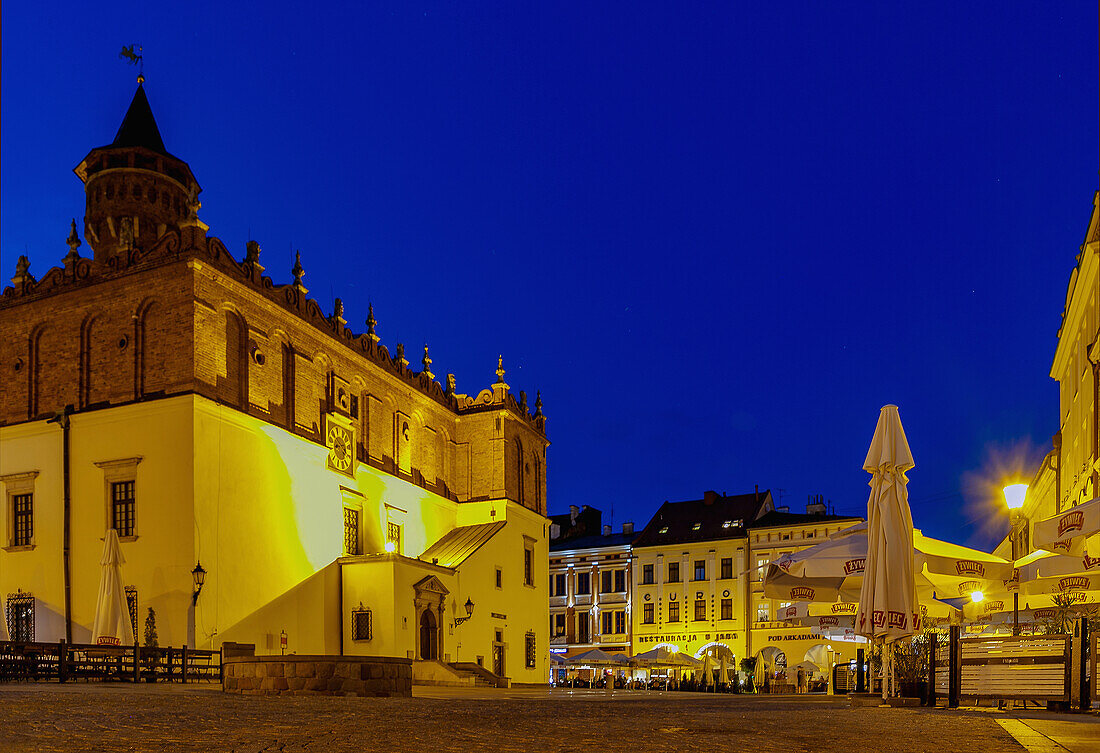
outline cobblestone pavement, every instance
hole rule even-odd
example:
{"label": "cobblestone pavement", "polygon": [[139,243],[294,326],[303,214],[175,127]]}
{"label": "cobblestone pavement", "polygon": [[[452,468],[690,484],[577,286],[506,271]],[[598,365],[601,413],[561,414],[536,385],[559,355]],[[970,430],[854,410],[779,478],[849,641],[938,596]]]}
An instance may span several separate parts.
{"label": "cobblestone pavement", "polygon": [[918,709],[848,708],[843,699],[807,696],[720,696],[682,693],[579,691],[532,689],[466,691],[449,688],[418,688],[414,699],[378,699],[330,697],[274,697],[225,695],[214,685],[135,686],[123,684],[0,685],[0,751],[156,751],[166,753],[190,751],[308,751],[326,753],[349,751],[566,751],[599,750],[660,751],[846,752],[850,751],[974,753],[1024,750],[992,715]]}

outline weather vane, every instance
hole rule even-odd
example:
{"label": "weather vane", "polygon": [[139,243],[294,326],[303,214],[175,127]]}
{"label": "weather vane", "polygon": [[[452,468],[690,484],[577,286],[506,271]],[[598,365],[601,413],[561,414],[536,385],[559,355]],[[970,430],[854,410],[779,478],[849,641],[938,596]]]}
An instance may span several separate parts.
{"label": "weather vane", "polygon": [[139,73],[137,79],[139,84],[144,82],[142,47],[136,43],[129,46],[123,46],[119,54],[119,58],[125,60],[132,65],[138,65],[139,69]]}

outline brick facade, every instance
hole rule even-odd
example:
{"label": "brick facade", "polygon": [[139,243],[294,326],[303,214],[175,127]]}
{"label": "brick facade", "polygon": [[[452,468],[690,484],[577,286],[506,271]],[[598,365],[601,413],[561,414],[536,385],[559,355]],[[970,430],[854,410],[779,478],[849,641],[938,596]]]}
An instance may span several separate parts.
{"label": "brick facade", "polygon": [[298,263],[293,283],[282,285],[263,275],[259,245],[251,242],[239,262],[197,217],[199,188],[186,164],[165,152],[158,136],[147,145],[119,144],[140,100],[137,95],[114,145],[93,150],[77,168],[86,190],[85,238],[95,251],[92,260],[79,256],[75,225],[63,263],[36,280],[22,256],[11,284],[0,297],[0,426],[44,419],[70,405],[81,411],[194,392],[323,444],[326,414],[337,413],[350,419],[356,434],[358,460],[459,501],[507,497],[545,515],[545,419],[538,399],[532,412],[523,393],[516,399],[498,369],[498,383],[474,396],[455,393],[450,375],[443,387],[430,371],[430,360],[419,371],[411,369],[400,344],[392,355],[372,330],[358,335],[346,327],[339,301],[327,316],[304,288]]}

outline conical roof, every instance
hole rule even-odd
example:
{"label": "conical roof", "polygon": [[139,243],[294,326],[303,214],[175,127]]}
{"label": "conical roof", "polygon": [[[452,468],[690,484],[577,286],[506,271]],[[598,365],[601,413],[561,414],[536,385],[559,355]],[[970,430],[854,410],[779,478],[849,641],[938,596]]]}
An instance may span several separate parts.
{"label": "conical roof", "polygon": [[143,87],[140,83],[113,142],[111,147],[143,147],[162,154],[168,154],[160,134]]}

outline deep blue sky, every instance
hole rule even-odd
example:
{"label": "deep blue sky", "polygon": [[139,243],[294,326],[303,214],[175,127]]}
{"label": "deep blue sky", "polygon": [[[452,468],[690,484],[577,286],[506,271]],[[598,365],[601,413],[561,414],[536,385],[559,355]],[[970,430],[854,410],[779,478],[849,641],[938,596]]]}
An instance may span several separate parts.
{"label": "deep blue sky", "polygon": [[39,276],[64,255],[69,218],[83,215],[83,192],[71,170],[90,148],[111,141],[133,93],[135,71],[117,58],[122,44],[143,44],[148,95],[168,149],[188,161],[203,187],[201,218],[240,256],[250,235],[261,242],[267,272],[284,282],[299,247],[311,289],[327,312],[338,295],[358,331],[373,299],[384,344],[403,340],[414,355],[429,341],[436,374],[456,373],[459,391],[474,393],[491,382],[501,352],[513,390],[542,391],[548,418],[550,511],[587,503],[643,524],[662,501],[699,497],[708,487],[731,493],[779,487],[794,510],[821,492],[843,512],[865,512],[868,478],[860,468],[882,404],[898,403],[916,461],[909,488],[916,526],[958,542],[993,543],[984,481],[1020,446],[1040,459],[1057,427],[1057,386],[1048,376],[1065,289],[1088,218],[1098,170],[1097,8],[1095,2],[1003,3],[672,3],[368,3],[333,10],[322,3],[261,3],[228,11],[221,3],[74,3],[3,4],[0,263],[5,281],[24,251]]}

